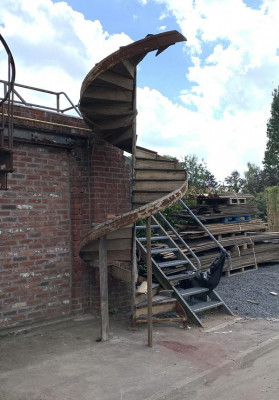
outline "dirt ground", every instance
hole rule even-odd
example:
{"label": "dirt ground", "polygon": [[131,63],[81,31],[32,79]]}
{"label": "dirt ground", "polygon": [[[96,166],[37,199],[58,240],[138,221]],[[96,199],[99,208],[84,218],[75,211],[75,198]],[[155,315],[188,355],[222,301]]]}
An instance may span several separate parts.
{"label": "dirt ground", "polygon": [[112,318],[110,322],[110,337],[108,342],[95,342],[100,334],[100,322],[88,314],[80,318],[72,319],[19,332],[15,332],[11,335],[2,335],[0,339],[0,400],[7,400],[146,400],[215,399],[274,400],[278,398],[279,386],[279,319],[243,319],[221,315],[210,317],[205,323],[205,328],[191,327],[183,330],[178,323],[162,323],[153,325],[153,348],[147,347],[147,327],[143,325],[139,326],[137,331],[128,330],[130,324],[128,320],[117,320]]}

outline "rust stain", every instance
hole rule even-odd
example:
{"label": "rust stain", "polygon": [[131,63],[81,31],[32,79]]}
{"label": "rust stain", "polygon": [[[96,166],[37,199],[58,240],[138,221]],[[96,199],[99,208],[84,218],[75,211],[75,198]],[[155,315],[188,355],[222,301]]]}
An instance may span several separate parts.
{"label": "rust stain", "polygon": [[191,362],[195,366],[202,370],[207,370],[213,368],[217,366],[225,360],[226,354],[225,350],[219,345],[214,343],[208,342],[203,342],[196,345],[187,344],[176,341],[161,341],[157,344],[173,352],[177,353],[180,357],[185,359]]}

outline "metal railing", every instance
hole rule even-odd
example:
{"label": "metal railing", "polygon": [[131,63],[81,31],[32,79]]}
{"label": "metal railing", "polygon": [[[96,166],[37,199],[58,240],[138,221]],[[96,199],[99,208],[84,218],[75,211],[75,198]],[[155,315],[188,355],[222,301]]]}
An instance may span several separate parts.
{"label": "metal railing", "polygon": [[232,263],[230,254],[229,253],[220,243],[213,235],[205,226],[199,219],[191,210],[183,201],[181,198],[179,201],[181,205],[182,205],[195,221],[207,234],[215,243],[220,250],[225,253],[228,260],[229,267],[231,267],[231,263]]}
{"label": "metal railing", "polygon": [[[57,112],[62,114],[72,110],[76,112],[79,117],[82,117],[77,105],[74,104],[69,97],[65,92],[56,92],[44,89],[34,87],[26,85],[15,83],[13,88],[14,100],[14,105],[23,105],[27,107],[36,108]],[[55,102],[56,106],[54,107],[46,105],[32,103],[25,100],[22,94],[19,93],[20,89],[28,90],[41,93],[48,94],[55,97]],[[0,80],[0,82],[3,86],[4,98],[8,88],[8,82],[4,80]],[[61,108],[61,104],[63,100],[67,102],[69,106],[65,108]]]}
{"label": "metal railing", "polygon": [[[14,90],[15,72],[15,65],[13,57],[11,52],[7,44],[0,33],[0,41],[5,49],[8,57],[8,79],[6,82],[6,86],[4,96],[0,101],[1,124],[0,125],[0,190],[7,190],[7,174],[13,172],[13,156],[12,152],[13,148],[13,101],[14,95],[13,88]],[[5,137],[5,129],[8,131]]]}

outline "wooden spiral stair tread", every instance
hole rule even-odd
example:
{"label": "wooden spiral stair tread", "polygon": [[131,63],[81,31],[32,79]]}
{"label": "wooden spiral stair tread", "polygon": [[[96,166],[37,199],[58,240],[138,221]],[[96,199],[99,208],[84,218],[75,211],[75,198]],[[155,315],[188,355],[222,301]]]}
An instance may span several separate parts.
{"label": "wooden spiral stair tread", "polygon": [[149,35],[143,39],[121,48],[94,66],[84,80],[81,88],[80,103],[79,107],[82,115],[86,123],[98,136],[125,151],[132,153],[133,146],[134,126],[137,113],[136,106],[136,68],[140,61],[150,52],[156,50],[158,55],[168,47],[178,42],[185,41],[185,37],[176,31],[170,31],[155,35]]}

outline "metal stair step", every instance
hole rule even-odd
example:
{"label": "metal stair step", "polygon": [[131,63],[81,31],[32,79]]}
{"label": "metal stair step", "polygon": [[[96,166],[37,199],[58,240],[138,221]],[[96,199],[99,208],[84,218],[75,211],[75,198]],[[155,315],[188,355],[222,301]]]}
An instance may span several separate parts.
{"label": "metal stair step", "polygon": [[221,301],[209,300],[211,301],[201,302],[200,302],[192,306],[191,307],[192,311],[193,311],[196,313],[203,312],[203,311],[218,307],[218,306],[222,306],[224,303]]}
{"label": "metal stair step", "polygon": [[[170,238],[167,236],[152,236],[151,239],[151,241],[162,240],[166,240]],[[145,237],[141,237],[143,238],[138,238],[139,241],[142,242],[146,241],[148,239]]]}
{"label": "metal stair step", "polygon": [[182,297],[186,297],[194,295],[196,295],[209,292],[210,290],[208,288],[204,287],[194,287],[186,289],[178,288],[177,289]]}
{"label": "metal stair step", "polygon": [[[146,225],[138,225],[140,226],[136,226],[137,231],[138,230],[142,230],[146,229]],[[154,229],[159,228],[159,225],[151,225],[151,229]]]}
{"label": "metal stair step", "polygon": [[173,267],[171,266],[185,265],[189,263],[189,261],[188,260],[184,260],[179,259],[175,260],[162,262],[157,263],[157,264],[160,268]]}
{"label": "metal stair step", "polygon": [[170,281],[178,280],[189,279],[193,274],[193,272],[191,271],[187,271],[181,274],[168,275],[167,278]]}
{"label": "metal stair step", "polygon": [[167,248],[162,248],[152,249],[151,252],[153,254],[157,254],[171,252],[179,251],[179,249],[177,248],[171,248],[165,247]]}

